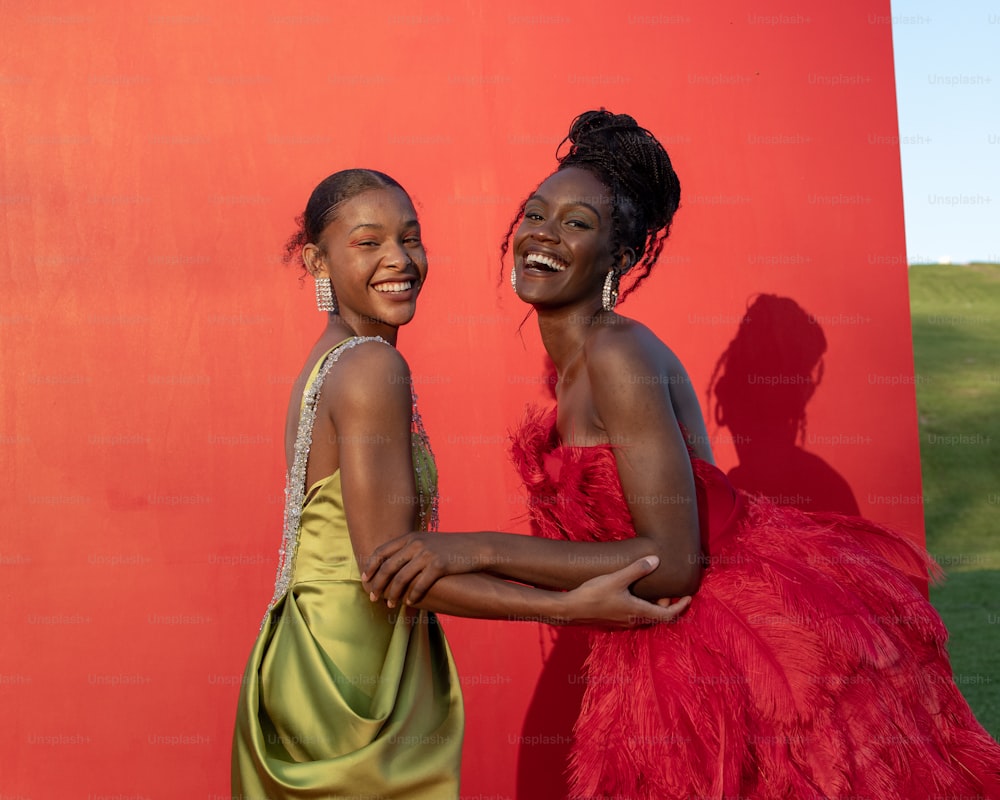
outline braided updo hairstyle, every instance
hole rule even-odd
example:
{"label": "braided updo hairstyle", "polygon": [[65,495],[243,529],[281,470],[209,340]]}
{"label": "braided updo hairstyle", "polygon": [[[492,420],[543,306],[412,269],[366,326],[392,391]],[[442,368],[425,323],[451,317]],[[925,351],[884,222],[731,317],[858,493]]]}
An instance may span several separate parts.
{"label": "braided updo hairstyle", "polygon": [[[632,292],[650,273],[661,252],[680,201],[680,183],[665,149],[651,132],[642,127],[630,116],[601,109],[582,113],[572,122],[568,135],[557,148],[558,170],[574,167],[589,171],[607,187],[612,198],[611,250],[616,254],[623,248],[630,248],[636,253],[636,263],[627,273],[628,285],[619,288],[619,301]],[[523,202],[501,245],[501,256],[506,256],[514,232],[524,214]],[[568,142],[570,147],[562,156],[558,154]]]}
{"label": "braided updo hairstyle", "polygon": [[297,259],[303,247],[307,244],[319,244],[319,240],[323,232],[336,216],[338,207],[343,203],[368,190],[395,187],[406,193],[402,186],[390,176],[374,170],[362,169],[346,169],[330,175],[315,187],[307,203],[304,213],[297,217],[298,230],[286,242],[283,260],[287,264]]}

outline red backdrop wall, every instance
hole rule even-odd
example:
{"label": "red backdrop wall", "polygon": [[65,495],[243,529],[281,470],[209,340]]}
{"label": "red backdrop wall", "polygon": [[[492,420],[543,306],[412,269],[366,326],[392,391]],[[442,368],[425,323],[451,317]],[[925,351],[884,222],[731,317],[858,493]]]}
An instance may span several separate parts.
{"label": "red backdrop wall", "polygon": [[[804,448],[845,479],[864,514],[923,536],[888,0],[853,0],[830,7],[784,3],[593,2],[543,12],[537,3],[294,3],[285,8],[252,0],[242,3],[7,3],[0,14],[5,41],[0,64],[0,334],[2,338],[0,608],[1,793],[7,798],[217,798],[228,795],[229,746],[238,682],[274,579],[283,489],[282,421],[290,383],[322,321],[295,269],[280,264],[281,247],[314,184],[337,168],[368,166],[389,172],[411,190],[422,216],[432,269],[417,319],[399,339],[413,369],[442,476],[443,528],[523,530],[523,498],[505,456],[506,432],[527,400],[542,397],[541,354],[533,326],[501,277],[496,245],[523,196],[552,169],[554,149],[577,112],[600,106],[633,114],[667,144],[684,186],[684,200],[658,270],[621,310],[646,322],[680,354],[702,394],[755,294],[772,293],[793,299],[826,335],[825,374],[809,406]],[[471,798],[514,798],[518,757],[524,753],[522,722],[551,634],[537,626],[449,620],[445,622],[465,683],[468,712],[463,794]],[[738,463],[732,430],[712,425],[717,459],[727,469]]]}

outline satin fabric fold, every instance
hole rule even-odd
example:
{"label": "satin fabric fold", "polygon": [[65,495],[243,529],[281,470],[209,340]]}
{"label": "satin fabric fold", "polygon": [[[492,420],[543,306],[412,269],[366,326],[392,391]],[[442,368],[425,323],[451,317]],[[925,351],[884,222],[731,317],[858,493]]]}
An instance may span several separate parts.
{"label": "satin fabric fold", "polygon": [[368,797],[428,800],[457,797],[463,721],[460,685],[445,638],[432,614],[418,612],[408,618],[369,600],[358,581],[310,581],[296,584],[271,612],[252,651],[242,684],[233,757],[233,797],[248,800],[332,797],[357,798]]}

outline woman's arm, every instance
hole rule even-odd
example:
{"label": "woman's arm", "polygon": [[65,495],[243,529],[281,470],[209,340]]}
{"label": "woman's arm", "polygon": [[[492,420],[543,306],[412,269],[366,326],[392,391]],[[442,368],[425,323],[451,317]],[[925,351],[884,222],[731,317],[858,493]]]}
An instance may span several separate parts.
{"label": "woman's arm", "polygon": [[363,578],[366,588],[376,597],[397,603],[405,596],[407,602],[418,603],[435,582],[448,575],[483,572],[544,588],[573,589],[591,579],[615,571],[651,554],[649,544],[634,539],[618,542],[585,543],[551,540],[524,535],[489,531],[434,534],[416,532],[399,537],[378,547],[367,561]]}
{"label": "woman's arm", "polygon": [[655,556],[636,561],[613,573],[596,577],[569,592],[555,592],[509,582],[486,574],[469,574],[448,576],[436,582],[421,602],[410,605],[440,613],[474,618],[545,622],[551,624],[585,624],[615,627],[633,627],[644,624],[671,622],[686,610],[691,598],[687,596],[675,601],[663,601],[655,604],[642,600],[631,593],[630,586],[656,568],[658,560]]}
{"label": "woman's arm", "polygon": [[[427,590],[443,575],[482,570],[538,586],[570,588],[646,556],[658,555],[660,567],[632,589],[637,595],[650,599],[691,594],[698,588],[702,563],[695,488],[687,447],[675,416],[670,389],[671,385],[637,337],[612,331],[587,352],[587,371],[596,423],[614,447],[619,476],[636,530],[635,538],[622,541],[594,543],[559,541],[492,532],[447,537],[459,540],[447,543],[415,533],[378,548],[366,565],[366,587],[376,596],[396,601],[405,596],[409,602],[419,602]],[[684,374],[679,363],[669,374]]]}
{"label": "woman's arm", "polygon": [[670,377],[684,373],[681,367],[665,368],[664,362],[677,360],[649,331],[637,334],[627,327],[603,328],[587,351],[587,370],[597,422],[613,445],[620,480],[636,533],[636,540],[650,549],[644,553],[659,556],[659,569],[633,586],[634,593],[647,599],[691,594],[697,590],[701,578],[702,556],[696,490],[687,444],[675,415]]}
{"label": "woman's arm", "polygon": [[[345,354],[321,396],[322,409],[329,413],[335,434],[345,511],[354,552],[360,565],[365,565],[374,551],[382,544],[414,526],[417,509],[411,450],[411,409],[410,376],[405,362],[397,350],[374,343],[360,345]],[[486,574],[456,575],[436,582],[419,605],[423,608],[453,615],[500,619],[530,619],[561,623],[604,621],[614,625],[633,625],[645,621],[669,621],[679,614],[684,605],[667,608],[639,600],[628,593],[628,584],[644,575],[650,567],[635,564],[618,575],[565,594],[511,583]]]}

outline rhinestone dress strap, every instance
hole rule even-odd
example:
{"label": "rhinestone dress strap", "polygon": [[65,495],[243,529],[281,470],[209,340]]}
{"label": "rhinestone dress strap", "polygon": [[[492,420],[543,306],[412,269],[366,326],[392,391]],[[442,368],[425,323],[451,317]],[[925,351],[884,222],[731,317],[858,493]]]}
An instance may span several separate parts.
{"label": "rhinestone dress strap", "polygon": [[[390,343],[378,336],[352,337],[327,353],[315,377],[304,392],[294,447],[293,461],[286,480],[283,531],[278,558],[278,565],[274,591],[267,614],[287,592],[293,575],[306,490],[306,473],[319,396],[327,374],[344,352],[366,342],[377,341],[391,347]],[[436,530],[438,510],[436,471],[428,439],[416,406],[416,398],[411,386],[412,407],[411,438],[419,503],[421,528]]]}
{"label": "rhinestone dress strap", "polygon": [[418,409],[417,396],[411,382],[411,401],[412,405],[411,424],[411,443],[415,482],[419,502],[418,527],[421,531],[439,531],[439,501],[437,469],[431,446]]}

